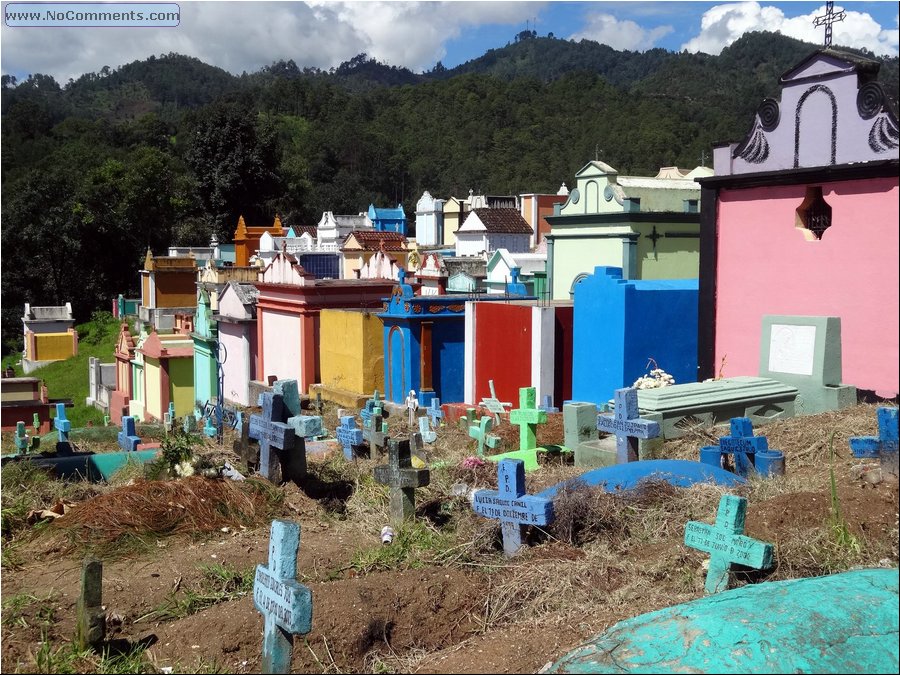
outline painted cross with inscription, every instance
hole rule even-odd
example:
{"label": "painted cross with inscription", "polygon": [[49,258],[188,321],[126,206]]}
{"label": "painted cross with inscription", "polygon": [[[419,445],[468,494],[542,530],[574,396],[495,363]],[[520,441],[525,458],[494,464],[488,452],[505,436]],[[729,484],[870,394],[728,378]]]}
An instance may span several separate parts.
{"label": "painted cross with inscription", "polygon": [[658,422],[640,418],[638,410],[638,397],[636,388],[624,388],[615,390],[615,409],[613,415],[603,414],[597,416],[597,430],[616,435],[617,463],[621,464],[638,460],[638,439],[646,439],[658,437],[660,433],[660,427]]}
{"label": "painted cross with inscription", "polygon": [[254,606],[265,618],[262,654],[262,673],[289,673],[291,669],[291,658],[294,634],[305,634],[310,632],[312,619],[312,599],[310,589],[296,581],[297,557],[300,540],[300,525],[290,521],[277,519],[272,521],[269,548],[268,565],[257,565],[254,583]]}
{"label": "painted cross with inscription", "polygon": [[480,458],[484,456],[484,448],[487,446],[492,449],[496,448],[501,439],[497,436],[490,434],[493,423],[493,418],[486,416],[481,416],[479,425],[473,425],[468,427],[468,432],[469,436],[477,440],[478,444],[477,449],[477,454]]}
{"label": "painted cross with inscription", "polygon": [[537,447],[536,434],[537,424],[547,423],[547,413],[536,406],[536,389],[532,387],[524,387],[519,389],[520,399],[520,408],[510,411],[510,423],[520,426],[520,450],[529,450]]}
{"label": "painted cross with inscription", "polygon": [[718,508],[715,525],[711,525],[696,521],[689,521],[686,526],[684,540],[685,545],[711,554],[705,588],[707,593],[712,594],[728,588],[730,564],[736,563],[756,569],[765,569],[771,567],[773,562],[773,545],[743,535],[747,502],[745,498],[727,494],[722,496]]}
{"label": "painted cross with inscription", "polygon": [[[249,438],[259,440],[260,454],[260,472],[267,480],[278,482],[282,477],[280,457],[272,450],[276,448],[282,450],[286,457],[289,452],[295,448],[295,437],[293,429],[287,424],[281,421],[284,417],[284,403],[281,395],[266,392],[261,394],[262,414],[258,415],[254,414],[250,416]],[[305,475],[305,447],[301,447],[298,459]]]}
{"label": "painted cross with inscription", "polygon": [[413,468],[409,440],[389,439],[388,444],[388,464],[378,465],[374,468],[374,478],[378,483],[390,486],[390,507],[392,519],[397,522],[414,517],[415,513],[415,488],[427,486],[430,481],[430,470]]}
{"label": "painted cross with inscription", "polygon": [[[784,458],[782,452],[768,449],[768,439],[764,436],[754,436],[752,421],[748,418],[732,418],[730,422],[731,435],[719,439],[719,454],[733,454],[735,473],[746,478],[754,470],[763,475],[784,474]],[[709,448],[701,448],[701,462],[704,458],[704,450],[710,456],[714,455]]]}
{"label": "painted cross with inscription", "polygon": [[506,556],[513,556],[521,548],[523,528],[530,525],[541,526],[550,524],[554,518],[553,501],[525,494],[525,473],[523,460],[506,459],[498,462],[498,490],[480,490],[474,493],[473,508],[478,514],[488,518],[500,520],[502,532],[504,552]]}
{"label": "painted cross with inscription", "polygon": [[443,421],[444,415],[443,411],[442,411],[439,398],[433,398],[426,412],[431,421],[431,424],[434,429],[437,429]]}
{"label": "painted cross with inscription", "polygon": [[336,436],[342,445],[345,458],[349,461],[354,459],[353,446],[361,445],[363,441],[363,433],[361,429],[357,428],[355,417],[347,415],[340,418],[341,424],[336,430]]}
{"label": "painted cross with inscription", "polygon": [[360,412],[360,416],[364,422],[364,426],[368,426],[375,409],[381,409],[381,403],[379,399],[379,391],[376,389],[372,398],[367,401],[364,407]]}

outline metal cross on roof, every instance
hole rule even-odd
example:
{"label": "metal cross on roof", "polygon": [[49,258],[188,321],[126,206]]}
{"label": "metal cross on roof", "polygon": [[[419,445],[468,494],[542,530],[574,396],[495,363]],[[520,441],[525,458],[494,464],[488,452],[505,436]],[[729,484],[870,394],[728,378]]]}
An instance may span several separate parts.
{"label": "metal cross on roof", "polygon": [[833,0],[826,2],[826,14],[823,16],[815,17],[814,24],[816,27],[825,25],[825,36],[824,47],[830,47],[832,43],[832,24],[836,22],[842,21],[846,18],[846,14],[842,9],[835,13]]}

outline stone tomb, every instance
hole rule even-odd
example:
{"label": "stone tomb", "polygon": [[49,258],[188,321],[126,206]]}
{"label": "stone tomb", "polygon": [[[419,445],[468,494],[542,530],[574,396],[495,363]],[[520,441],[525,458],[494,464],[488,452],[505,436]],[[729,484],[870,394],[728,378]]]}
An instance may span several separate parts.
{"label": "stone tomb", "polygon": [[263,615],[265,620],[261,670],[265,673],[291,673],[291,659],[294,634],[305,634],[310,632],[312,627],[312,599],[310,589],[296,581],[297,557],[300,540],[300,525],[294,522],[276,519],[272,523],[270,536],[268,565],[257,565],[253,590],[254,606]]}
{"label": "stone tomb", "polygon": [[503,459],[498,464],[498,490],[480,490],[474,493],[473,507],[477,514],[501,521],[504,553],[508,557],[516,554],[522,545],[523,530],[526,525],[542,526],[550,524],[554,518],[553,504],[552,500],[525,495],[525,469],[523,461],[518,459]]}
{"label": "stone tomb", "polygon": [[639,417],[637,389],[631,388],[624,388],[615,390],[615,411],[613,415],[602,414],[597,417],[597,430],[616,435],[616,462],[620,464],[638,460],[638,439],[648,439],[657,437],[660,433],[660,425],[654,421]]}
{"label": "stone tomb", "polygon": [[743,534],[747,501],[744,497],[726,494],[721,497],[717,513],[715,525],[690,520],[686,526],[684,540],[685,545],[711,554],[705,587],[707,593],[714,594],[727,589],[729,581],[729,572],[731,564],[736,563],[755,569],[769,569],[773,563],[773,545],[755,540]]}
{"label": "stone tomb", "polygon": [[796,413],[802,415],[813,414],[847,407],[856,403],[857,397],[856,387],[841,384],[842,369],[841,322],[840,317],[808,316],[786,316],[764,315],[762,319],[762,333],[759,376],[774,379],[797,388],[799,392],[796,401]]}
{"label": "stone tomb", "polygon": [[754,436],[752,422],[747,418],[733,418],[731,422],[731,435],[720,438],[718,446],[705,446],[700,448],[700,462],[722,468],[725,455],[733,456],[734,473],[746,478],[753,470],[763,476],[784,475],[785,460],[782,452],[768,449],[768,442],[766,436]]}
{"label": "stone tomb", "polygon": [[426,469],[419,469],[413,468],[409,440],[388,439],[388,463],[383,465],[377,465],[374,470],[374,477],[377,483],[390,486],[390,509],[392,519],[397,522],[413,518],[415,514],[415,488],[427,486],[430,481],[430,471]]}

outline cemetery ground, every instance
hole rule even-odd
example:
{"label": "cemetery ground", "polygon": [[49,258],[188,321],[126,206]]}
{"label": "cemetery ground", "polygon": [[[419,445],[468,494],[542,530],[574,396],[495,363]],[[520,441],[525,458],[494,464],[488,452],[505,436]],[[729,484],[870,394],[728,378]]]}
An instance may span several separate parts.
{"label": "cemetery ground", "polygon": [[[462,482],[477,488],[496,488],[496,464],[462,461],[474,454],[474,441],[455,425],[447,425],[430,451],[431,484],[416,491],[416,520],[399,527],[391,545],[381,545],[380,531],[389,521],[387,488],[373,481],[373,459],[311,458],[305,484],[277,487],[256,478],[240,482],[202,477],[166,478],[163,466],[127,467],[107,485],[57,482],[22,462],[2,469],[2,669],[12,672],[260,672],[263,619],[252,604],[253,568],[267,559],[271,519],[278,516],[301,523],[298,580],[310,588],[313,600],[312,632],[294,639],[293,672],[533,672],[619,620],[703,596],[706,555],[682,545],[687,520],[713,521],[723,489],[706,484],[683,489],[656,482],[630,493],[611,495],[586,487],[570,490],[556,502],[556,522],[527,536],[528,545],[516,558],[503,557],[497,522],[476,516],[467,498],[454,496],[450,486]],[[875,405],[860,405],[844,410],[778,422],[756,429],[787,457],[786,476],[753,481],[736,491],[748,498],[746,535],[775,544],[775,568],[735,574],[733,585],[821,575],[857,567],[898,566],[898,487],[896,479],[863,469],[848,448],[849,437],[877,434]],[[79,652],[72,644],[82,561],[89,553],[104,560],[102,601],[107,617],[106,653]],[[726,427],[696,430],[663,446],[662,457],[696,459],[698,448],[729,432]],[[553,456],[526,479],[529,495],[579,473]],[[227,436],[223,449],[196,436],[196,452],[216,461],[227,458],[241,468]],[[538,428],[539,444],[562,442],[561,415],[550,415],[550,423]],[[518,430],[505,419],[498,431],[505,449],[518,449]],[[115,442],[81,441],[82,449],[117,450]],[[324,422],[332,430],[338,425],[334,407],[326,407]],[[55,507],[65,516],[44,518],[32,512]],[[4,433],[4,451],[14,447]]]}

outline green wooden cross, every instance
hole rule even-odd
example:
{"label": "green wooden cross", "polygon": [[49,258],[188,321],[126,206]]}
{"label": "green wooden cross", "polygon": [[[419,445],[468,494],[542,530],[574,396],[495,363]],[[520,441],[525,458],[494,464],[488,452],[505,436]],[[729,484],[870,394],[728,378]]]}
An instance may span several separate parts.
{"label": "green wooden cross", "polygon": [[524,387],[519,389],[520,397],[520,408],[510,411],[510,423],[520,426],[520,450],[529,450],[537,447],[536,434],[536,424],[547,422],[547,412],[537,409],[536,400],[536,389],[532,387]]}
{"label": "green wooden cross", "polygon": [[15,443],[18,454],[25,454],[38,448],[40,443],[40,437],[36,435],[29,437],[26,432],[24,422],[18,421],[16,427]]}
{"label": "green wooden cross", "polygon": [[458,421],[460,428],[465,431],[468,430],[471,425],[474,424],[476,408],[466,408],[466,413],[464,417],[460,417]]}
{"label": "green wooden cross", "polygon": [[468,435],[478,441],[477,454],[479,457],[484,456],[484,447],[486,445],[492,449],[496,448],[500,441],[499,437],[490,434],[493,425],[493,421],[492,417],[486,416],[481,416],[479,425],[473,425],[468,427]]}
{"label": "green wooden cross", "polygon": [[773,545],[743,535],[747,500],[741,497],[725,494],[721,498],[717,513],[715,525],[690,520],[686,525],[684,541],[685,545],[711,554],[705,588],[707,593],[712,594],[727,589],[728,585],[730,564],[735,563],[756,569],[765,569],[771,567],[773,562]]}

